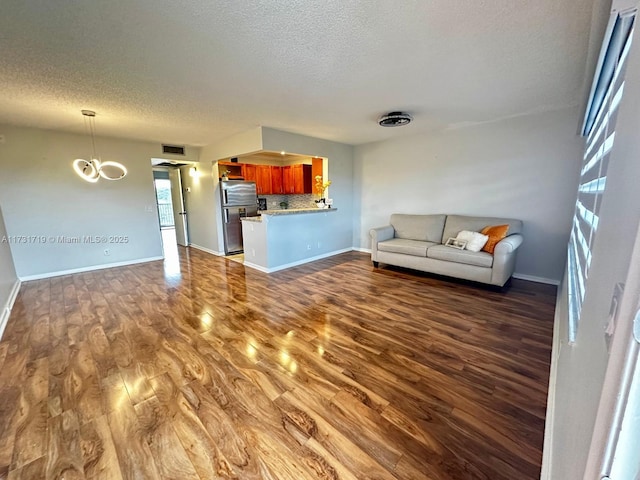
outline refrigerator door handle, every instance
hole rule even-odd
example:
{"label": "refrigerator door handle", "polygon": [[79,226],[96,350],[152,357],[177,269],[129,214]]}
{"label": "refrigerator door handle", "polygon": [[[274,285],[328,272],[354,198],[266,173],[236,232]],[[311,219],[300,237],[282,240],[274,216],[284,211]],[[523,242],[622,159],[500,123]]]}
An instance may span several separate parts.
{"label": "refrigerator door handle", "polygon": [[227,209],[224,209],[224,219],[225,223],[229,224],[229,213]]}
{"label": "refrigerator door handle", "polygon": [[228,204],[228,193],[226,189],[223,189],[223,202],[225,205]]}

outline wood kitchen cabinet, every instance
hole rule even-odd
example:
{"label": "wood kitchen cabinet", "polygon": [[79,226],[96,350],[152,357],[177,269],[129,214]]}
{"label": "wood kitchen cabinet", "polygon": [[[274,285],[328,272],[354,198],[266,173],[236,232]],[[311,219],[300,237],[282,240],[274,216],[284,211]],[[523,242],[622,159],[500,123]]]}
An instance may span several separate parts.
{"label": "wood kitchen cabinet", "polygon": [[282,184],[284,188],[284,193],[289,194],[313,193],[313,179],[311,173],[311,165],[298,164],[300,165],[289,165],[285,167],[282,167]]}
{"label": "wood kitchen cabinet", "polygon": [[242,164],[242,174],[244,178],[245,181],[251,181],[256,182],[256,165],[250,164]]}
{"label": "wood kitchen cabinet", "polygon": [[218,170],[219,178],[221,178],[225,172],[229,172],[228,177],[230,179],[243,179],[243,164],[235,162],[219,161],[218,164]]}
{"label": "wood kitchen cabinet", "polygon": [[313,193],[313,183],[312,166],[305,164],[290,165],[286,166],[246,164],[240,163],[220,161],[218,164],[220,178],[225,171],[230,171],[229,179],[242,179],[256,182],[257,195],[284,194],[306,194]]}
{"label": "wood kitchen cabinet", "polygon": [[261,194],[263,195],[272,193],[272,187],[271,166],[267,165],[256,165],[256,180],[257,194]]}
{"label": "wood kitchen cabinet", "polygon": [[293,165],[294,189],[294,193],[299,194],[304,194],[313,193],[312,169],[312,165],[300,164],[298,165]]}
{"label": "wood kitchen cabinet", "polygon": [[272,188],[271,190],[272,194],[284,194],[285,192],[283,186],[283,167],[279,166],[275,166],[271,165],[271,182]]}
{"label": "wood kitchen cabinet", "polygon": [[312,169],[311,165],[299,164],[298,165],[294,165],[282,167],[283,186],[285,194],[304,194],[313,193]]}
{"label": "wood kitchen cabinet", "polygon": [[294,190],[293,171],[291,166],[283,166],[282,168],[283,190],[285,194],[293,194]]}

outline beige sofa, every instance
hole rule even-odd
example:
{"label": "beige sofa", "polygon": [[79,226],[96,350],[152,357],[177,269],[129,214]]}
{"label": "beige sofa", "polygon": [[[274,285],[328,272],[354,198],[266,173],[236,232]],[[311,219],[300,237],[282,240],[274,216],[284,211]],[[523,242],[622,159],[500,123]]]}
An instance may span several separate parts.
{"label": "beige sofa", "polygon": [[[392,214],[390,220],[390,225],[370,230],[372,259],[375,268],[381,262],[387,264],[474,281],[503,287],[514,272],[517,250],[523,239],[521,234],[522,224],[521,220],[486,217],[478,217],[455,215],[418,215]],[[482,251],[476,252],[461,250],[444,245],[449,237],[455,238],[461,230],[479,231],[488,226],[509,224],[508,236],[497,243],[493,254]]]}

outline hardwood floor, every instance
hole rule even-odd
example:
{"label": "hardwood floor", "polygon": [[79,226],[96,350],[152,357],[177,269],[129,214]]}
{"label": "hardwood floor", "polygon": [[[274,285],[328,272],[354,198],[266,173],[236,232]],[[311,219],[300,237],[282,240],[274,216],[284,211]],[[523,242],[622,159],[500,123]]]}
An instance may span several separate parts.
{"label": "hardwood floor", "polygon": [[556,288],[515,280],[505,293],[399,270],[372,269],[368,255],[352,252],[270,275],[247,269],[242,264],[181,247],[179,264],[156,262],[24,283],[0,345],[0,479],[21,479],[332,479],[465,479],[539,479]]}

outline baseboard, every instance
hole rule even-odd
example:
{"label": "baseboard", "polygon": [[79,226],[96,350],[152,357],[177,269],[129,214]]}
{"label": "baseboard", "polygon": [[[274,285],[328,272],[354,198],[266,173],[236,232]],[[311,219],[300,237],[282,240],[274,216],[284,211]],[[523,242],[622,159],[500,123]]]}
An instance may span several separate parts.
{"label": "baseboard", "polygon": [[198,245],[190,242],[189,246],[198,250],[217,256],[225,256],[224,252],[218,252]]}
{"label": "baseboard", "polygon": [[98,270],[144,263],[161,260],[165,257],[159,256],[157,257],[151,257],[127,261],[84,267],[66,270],[33,275],[21,276],[20,278],[21,282],[43,279],[72,274],[81,273]]}
{"label": "baseboard", "polygon": [[558,280],[541,277],[515,273],[511,276],[514,278],[533,282],[553,285],[557,286],[560,285],[560,281]]}
{"label": "baseboard", "polygon": [[265,267],[249,262],[245,260],[243,263],[244,266],[247,267],[257,270],[264,273],[270,273],[276,270],[271,269],[271,270]]}
{"label": "baseboard", "polygon": [[353,251],[353,247],[334,251],[308,258],[271,268],[260,266],[247,261],[245,257],[244,265],[251,268],[258,270],[264,273],[271,273],[290,268],[315,261],[348,252]]}
{"label": "baseboard", "polygon": [[371,249],[365,248],[359,248],[353,247],[352,249],[353,251],[357,251],[359,252],[371,254]]}
{"label": "baseboard", "polygon": [[552,467],[553,445],[555,424],[556,394],[557,386],[558,366],[562,345],[561,339],[562,335],[561,329],[562,325],[566,325],[568,313],[568,296],[566,282],[559,289],[555,310],[551,359],[545,423],[543,449],[540,480],[552,480]]}
{"label": "baseboard", "polygon": [[0,313],[0,340],[1,340],[6,326],[8,322],[12,308],[16,299],[20,289],[21,283],[20,279],[16,279],[5,305]]}

